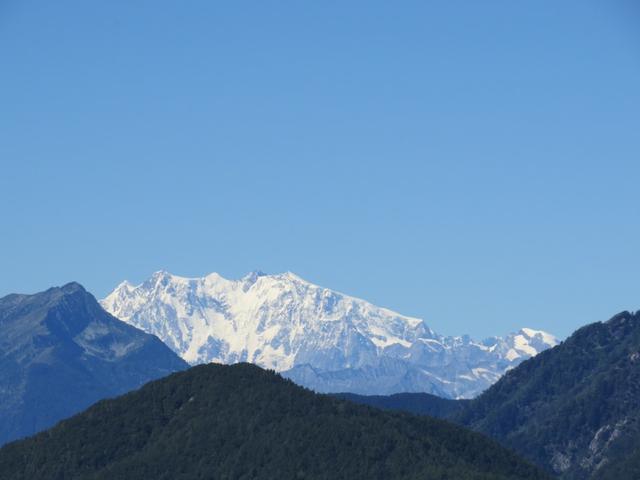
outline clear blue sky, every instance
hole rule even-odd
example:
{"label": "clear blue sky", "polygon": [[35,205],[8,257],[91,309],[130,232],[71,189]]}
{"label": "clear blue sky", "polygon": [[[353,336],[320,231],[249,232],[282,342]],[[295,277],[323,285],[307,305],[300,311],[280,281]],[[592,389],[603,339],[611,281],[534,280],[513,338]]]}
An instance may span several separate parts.
{"label": "clear blue sky", "polygon": [[122,279],[139,282],[160,268],[191,277],[215,271],[233,279],[257,268],[272,273],[290,270],[309,280],[427,320],[439,332],[483,337],[531,325],[563,336],[584,323],[604,319],[623,309],[640,309],[640,5],[635,0],[437,1],[343,1],[239,2],[136,0],[0,0],[0,294],[37,291],[76,279],[101,298]]}

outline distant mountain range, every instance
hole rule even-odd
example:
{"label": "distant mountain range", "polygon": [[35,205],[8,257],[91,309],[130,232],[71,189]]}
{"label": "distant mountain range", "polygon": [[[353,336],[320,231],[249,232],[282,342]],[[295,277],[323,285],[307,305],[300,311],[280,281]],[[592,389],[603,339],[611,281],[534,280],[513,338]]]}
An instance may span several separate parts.
{"label": "distant mountain range", "polygon": [[115,399],[101,401],[86,411],[32,438],[10,444],[0,450],[0,478],[16,480],[50,480],[55,478],[81,480],[213,479],[303,479],[368,480],[372,479],[539,480],[548,478],[544,473],[484,436],[440,420],[409,415],[389,413],[311,392],[254,365],[240,364],[229,366],[210,364],[195,367],[148,384],[136,391]]}
{"label": "distant mountain range", "polygon": [[70,284],[33,295],[10,295],[0,298],[0,444],[29,435],[53,425],[58,421],[82,410],[98,400],[118,395],[140,386],[149,381],[189,367],[188,365],[158,339],[118,320],[103,310],[93,296],[77,283]]}
{"label": "distant mountain range", "polygon": [[578,330],[561,344],[519,365],[476,399],[462,402],[437,398],[423,394],[407,394],[382,397],[344,396],[351,400],[391,410],[401,410],[449,419],[491,436],[564,480],[636,480],[640,478],[640,313],[622,312],[606,322],[588,325]]}
{"label": "distant mountain range", "polygon": [[228,280],[215,273],[199,278],[184,278],[160,271],[138,286],[123,282],[100,303],[105,309],[122,320],[158,337],[190,364],[213,362],[228,363],[249,362],[278,371],[295,382],[321,392],[350,392],[364,394],[384,394],[400,392],[426,392],[449,398],[471,398],[484,391],[512,367],[558,343],[553,336],[545,332],[524,328],[505,337],[492,337],[478,342],[468,336],[448,337],[436,333],[422,320],[401,315],[395,312],[308,282],[291,273],[272,275],[254,272],[239,280]]}
{"label": "distant mountain range", "polygon": [[[533,356],[537,343],[553,343],[547,334],[526,329],[505,339],[476,343],[469,339],[438,336],[422,322],[304,282],[291,274],[268,276],[254,274],[234,283],[215,278],[187,279],[159,273],[139,287],[123,285],[109,298],[121,307],[131,300],[132,324],[148,318],[189,355],[218,355],[214,360],[272,362],[290,376],[298,370],[328,376],[333,387],[355,383],[353,370],[386,380],[383,369],[405,364],[418,368],[473,368],[474,363],[490,354],[514,366],[477,398],[458,400],[414,392],[372,396],[344,393],[327,396],[312,393],[275,374],[249,364],[199,366],[155,382],[115,400],[107,400],[41,434],[0,448],[0,478],[24,479],[55,478],[99,479],[174,478],[406,478],[507,479],[547,478],[542,473],[482,436],[465,430],[463,426],[489,436],[562,480],[635,480],[640,478],[640,313],[622,312],[608,321],[585,326],[558,345]],[[110,315],[76,282],[32,295],[10,295],[0,299],[0,444],[40,431],[100,400],[133,390],[149,381],[188,368],[188,364],[158,339]],[[461,425],[353,406],[350,402],[442,418]],[[415,384],[419,379],[405,377],[395,385]],[[212,339],[215,331],[227,332],[230,337]],[[207,348],[192,347],[195,338]],[[316,364],[321,360],[329,368],[324,371]]]}

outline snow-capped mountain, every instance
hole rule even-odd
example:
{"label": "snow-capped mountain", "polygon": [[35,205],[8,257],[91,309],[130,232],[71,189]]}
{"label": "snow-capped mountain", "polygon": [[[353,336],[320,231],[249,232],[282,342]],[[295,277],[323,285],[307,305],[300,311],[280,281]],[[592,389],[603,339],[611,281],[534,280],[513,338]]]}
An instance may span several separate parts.
{"label": "snow-capped mountain", "polygon": [[160,338],[190,364],[211,362],[230,363],[245,361],[276,370],[300,384],[321,392],[346,391],[363,394],[385,394],[406,391],[416,392],[423,391],[454,398],[468,398],[476,395],[496,381],[506,370],[545,349],[557,344],[556,338],[547,333],[526,328],[502,338],[494,337],[478,342],[468,337],[445,337],[434,332],[420,319],[405,316],[362,300],[312,284],[291,273],[272,275],[254,272],[238,280],[228,280],[215,273],[199,278],[184,278],[160,271],[142,284],[135,286],[125,281],[100,303],[105,309],[122,320]]}

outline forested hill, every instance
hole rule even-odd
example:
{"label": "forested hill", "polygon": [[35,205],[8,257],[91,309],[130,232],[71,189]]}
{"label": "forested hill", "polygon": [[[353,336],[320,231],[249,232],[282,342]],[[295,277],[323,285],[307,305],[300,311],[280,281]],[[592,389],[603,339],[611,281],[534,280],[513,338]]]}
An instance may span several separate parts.
{"label": "forested hill", "polygon": [[449,399],[426,393],[400,393],[386,396],[384,395],[360,395],[349,393],[338,393],[333,396],[361,404],[368,405],[385,410],[396,411],[402,411],[420,415],[426,415],[437,418],[448,418],[460,413],[470,401],[468,400],[457,400]]}
{"label": "forested hill", "polygon": [[197,478],[236,479],[458,479],[543,479],[546,475],[484,436],[439,420],[402,413],[386,412],[306,390],[273,373],[248,364],[228,366],[210,364],[192,368],[146,385],[138,390],[115,399],[102,401],[80,414],[34,437],[7,445],[0,450],[0,477],[17,480],[86,479],[193,479]]}
{"label": "forested hill", "polygon": [[397,410],[449,419],[489,435],[560,478],[570,480],[640,480],[640,313],[622,312],[606,322],[588,325],[578,330],[559,346],[546,351],[516,367],[478,398],[470,401],[459,401],[443,399],[426,394],[414,393],[386,396],[363,396],[344,394],[350,400],[389,410]]}
{"label": "forested hill", "polygon": [[560,474],[564,479],[613,478],[620,480],[640,478],[640,350],[640,313],[622,312],[606,322],[592,324],[578,330],[560,345],[524,362],[508,373],[485,393],[470,403],[463,414],[457,416],[457,421],[492,436],[548,470]]}

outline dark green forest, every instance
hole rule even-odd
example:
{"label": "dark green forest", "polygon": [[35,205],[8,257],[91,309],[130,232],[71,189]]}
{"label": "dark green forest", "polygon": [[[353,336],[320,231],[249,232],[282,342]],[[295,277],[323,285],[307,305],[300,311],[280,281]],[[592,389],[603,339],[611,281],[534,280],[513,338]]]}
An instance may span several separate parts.
{"label": "dark green forest", "polygon": [[402,411],[420,415],[426,415],[437,418],[449,418],[463,411],[469,400],[456,400],[440,397],[426,393],[401,393],[389,395],[361,395],[350,393],[338,393],[333,396],[361,404],[369,405],[383,410],[398,411]]}
{"label": "dark green forest", "polygon": [[350,400],[390,410],[397,410],[445,418],[489,435],[554,475],[567,480],[640,480],[640,314],[622,312],[606,322],[592,324],[579,329],[559,346],[543,352],[512,370],[479,397],[470,401],[447,400],[420,393],[384,396],[343,395]]}
{"label": "dark green forest", "polygon": [[[141,389],[118,398],[106,400],[44,432],[0,449],[0,478],[23,479],[249,479],[253,478],[346,479],[520,479],[549,478],[505,448],[511,449],[549,473],[564,480],[638,480],[640,472],[640,315],[624,312],[605,322],[584,326],[558,346],[520,364],[478,398],[470,401],[452,401],[421,393],[366,397],[350,394],[320,395],[298,386],[276,374],[248,364],[199,366],[148,384]],[[431,417],[442,417],[462,425],[458,426]],[[462,426],[493,437],[493,441]]]}
{"label": "dark green forest", "polygon": [[497,383],[453,417],[457,422],[487,434],[549,471],[571,480],[612,478],[607,471],[618,471],[617,480],[639,478],[629,456],[640,447],[640,315],[623,312],[606,322],[589,325],[578,330],[559,346],[541,353],[509,372]]}
{"label": "dark green forest", "polygon": [[272,372],[247,364],[225,366],[209,364],[191,369],[148,384],[139,390],[114,399],[101,401],[86,411],[34,437],[7,445],[0,450],[0,477],[17,480],[108,479],[310,479],[524,479],[544,479],[545,474],[484,436],[440,420],[403,413],[386,412],[306,390]]}

